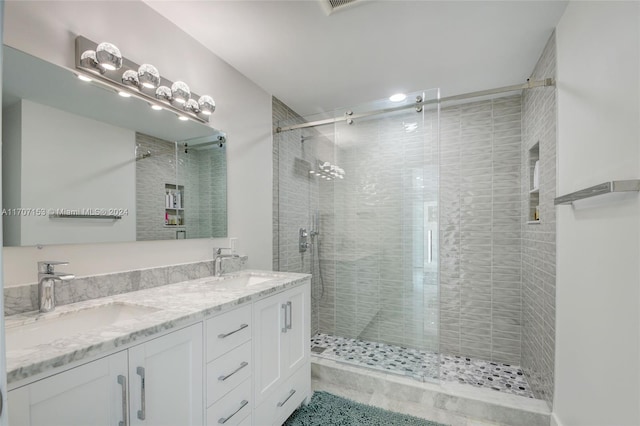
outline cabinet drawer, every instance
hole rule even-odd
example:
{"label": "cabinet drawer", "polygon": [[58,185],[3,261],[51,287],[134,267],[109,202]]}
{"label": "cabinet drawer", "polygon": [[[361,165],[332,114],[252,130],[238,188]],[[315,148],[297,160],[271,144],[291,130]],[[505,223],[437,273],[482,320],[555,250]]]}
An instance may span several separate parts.
{"label": "cabinet drawer", "polygon": [[207,365],[207,406],[211,405],[234,388],[251,376],[251,373],[253,369],[251,355],[251,341],[247,342],[216,359]]}
{"label": "cabinet drawer", "polygon": [[283,423],[304,400],[304,399],[310,395],[311,384],[310,369],[306,365],[301,368],[279,387],[262,403],[256,409],[254,416],[255,424],[260,425],[271,425],[275,424],[279,425]]}
{"label": "cabinet drawer", "polygon": [[[247,417],[251,413],[253,406],[251,395],[251,379],[247,379],[241,384],[223,397],[207,409],[207,426],[213,426],[223,424],[226,426],[233,426],[241,424]],[[222,423],[225,418],[227,420]]]}
{"label": "cabinet drawer", "polygon": [[207,346],[207,362],[214,359],[245,342],[251,338],[252,326],[252,308],[250,303],[245,306],[227,313],[217,316],[206,321],[207,339],[206,338]]}

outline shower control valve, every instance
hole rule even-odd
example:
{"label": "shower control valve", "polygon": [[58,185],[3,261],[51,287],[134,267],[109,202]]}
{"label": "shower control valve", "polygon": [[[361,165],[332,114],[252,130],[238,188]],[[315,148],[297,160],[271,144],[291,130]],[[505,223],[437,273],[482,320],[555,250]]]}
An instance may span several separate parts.
{"label": "shower control valve", "polygon": [[306,252],[309,247],[309,243],[308,240],[309,236],[307,231],[306,228],[300,228],[299,231],[299,252],[302,253]]}

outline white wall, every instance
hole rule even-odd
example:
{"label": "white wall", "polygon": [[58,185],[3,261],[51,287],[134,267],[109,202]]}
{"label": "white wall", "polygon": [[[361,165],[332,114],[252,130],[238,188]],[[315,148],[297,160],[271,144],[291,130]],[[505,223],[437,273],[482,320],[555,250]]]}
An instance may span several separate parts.
{"label": "white wall", "polygon": [[68,219],[51,219],[46,215],[26,215],[21,218],[20,245],[136,241],[136,193],[135,132],[22,99],[21,103],[22,123],[21,139],[18,143],[21,150],[21,197],[20,204],[4,207],[21,207],[48,210],[76,210],[83,214],[99,214],[83,209],[116,209],[126,211],[120,220]]}
{"label": "white wall", "polygon": [[[170,80],[184,80],[198,93],[210,93],[216,101],[217,107],[211,124],[227,132],[228,168],[229,236],[238,238],[238,250],[249,256],[249,268],[271,269],[272,260],[272,172],[271,99],[270,95],[143,3],[139,1],[116,2],[108,1],[79,2],[75,1],[7,1],[5,10],[4,35],[6,44],[59,65],[73,68],[74,38],[80,34],[96,42],[109,41],[117,45],[125,56],[138,63],[151,62]],[[45,257],[71,261],[68,271],[82,275],[211,259],[213,246],[229,244],[225,238],[141,243],[48,246],[41,250],[34,248],[4,248],[5,286],[36,281],[36,261]]]}
{"label": "white wall", "polygon": [[[2,401],[3,407],[7,407],[6,368],[5,352],[0,350],[0,389],[2,392]],[[3,292],[0,291],[0,346],[4,348],[5,347],[4,324],[4,301]],[[3,23],[4,7],[4,0],[0,0],[0,45],[2,45],[3,39],[3,31],[4,27]],[[0,415],[0,426],[6,426],[8,423],[7,409],[3,409],[3,411]],[[3,268],[2,262],[3,254],[0,250],[0,290],[3,286],[3,276],[2,272]],[[2,84],[2,54],[0,51],[0,98],[2,92],[1,88]],[[2,114],[0,114],[0,136],[2,133]],[[0,244],[2,244],[2,231],[0,227]],[[0,174],[0,189],[2,186],[2,177]],[[0,157],[1,155],[1,148],[0,150]]]}
{"label": "white wall", "polygon": [[[2,128],[2,196],[3,208],[10,206],[21,206],[21,177],[22,173],[21,168],[21,151],[20,147],[22,123],[21,104],[17,103],[7,108],[2,108],[2,120],[5,124]],[[21,216],[17,215],[5,215],[2,219],[4,243],[10,245],[20,245]]]}
{"label": "white wall", "polygon": [[[606,196],[576,204],[575,208],[568,206],[557,206],[557,286],[556,375],[554,409],[555,421],[562,425],[640,425],[640,272],[638,267],[640,256],[640,203],[638,193],[624,196]],[[636,2],[571,2],[557,28],[558,75],[558,194],[561,195],[609,180],[640,178],[639,84],[640,4]]]}

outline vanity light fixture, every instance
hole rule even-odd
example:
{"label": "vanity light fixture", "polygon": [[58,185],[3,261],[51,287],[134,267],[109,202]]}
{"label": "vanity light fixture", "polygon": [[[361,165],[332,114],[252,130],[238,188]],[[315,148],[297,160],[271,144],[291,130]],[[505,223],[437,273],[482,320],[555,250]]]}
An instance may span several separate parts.
{"label": "vanity light fixture", "polygon": [[122,83],[128,86],[138,86],[139,82],[138,77],[138,73],[132,70],[128,70],[123,73],[122,78]]}
{"label": "vanity light fixture", "polygon": [[215,110],[215,102],[211,96],[192,93],[188,85],[182,81],[172,82],[162,77],[155,66],[147,63],[139,65],[123,57],[119,49],[113,44],[105,42],[99,44],[79,35],[76,39],[76,74],[83,80],[105,85],[125,97],[134,97],[147,101],[155,111],[165,109],[175,112],[182,121],[191,119],[203,123],[209,123],[209,117]]}
{"label": "vanity light fixture", "polygon": [[215,101],[211,97],[207,95],[204,95],[199,98],[198,103],[200,109],[203,114],[207,115],[211,115],[215,110],[216,104],[215,106]]}
{"label": "vanity light fixture", "polygon": [[191,112],[196,113],[196,114],[200,112],[200,108],[198,103],[197,101],[193,99],[189,99],[185,104],[184,109]]}
{"label": "vanity light fixture", "polygon": [[139,83],[144,87],[150,89],[154,89],[159,86],[160,82],[160,75],[156,67],[150,64],[144,64],[139,67],[138,71],[138,75]]}
{"label": "vanity light fixture", "polygon": [[171,87],[171,94],[174,101],[180,104],[184,104],[190,99],[191,93],[189,88],[187,84],[181,81],[176,81]]}
{"label": "vanity light fixture", "polygon": [[121,68],[123,63],[123,59],[120,50],[114,45],[110,43],[106,42],[101,42],[97,47],[95,51],[97,63],[103,68],[108,71],[117,70]]}
{"label": "vanity light fixture", "polygon": [[170,102],[172,98],[171,91],[170,87],[165,86],[161,86],[156,89],[156,93],[155,94],[156,98],[165,101]]}

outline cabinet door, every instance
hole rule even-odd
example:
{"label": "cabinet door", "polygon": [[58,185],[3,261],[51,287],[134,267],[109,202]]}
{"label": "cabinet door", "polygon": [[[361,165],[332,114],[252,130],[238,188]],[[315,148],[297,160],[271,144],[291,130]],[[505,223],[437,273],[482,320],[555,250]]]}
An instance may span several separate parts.
{"label": "cabinet door", "polygon": [[253,339],[254,349],[255,401],[257,405],[266,398],[283,380],[283,375],[281,359],[281,342],[283,334],[284,322],[284,311],[281,295],[276,295],[257,301],[254,305],[254,332]]}
{"label": "cabinet door", "polygon": [[179,330],[129,349],[130,405],[130,413],[131,425],[173,426],[178,425],[203,425],[203,361],[202,324],[200,323],[181,330]]}
{"label": "cabinet door", "polygon": [[126,388],[127,364],[126,350],[41,380],[9,392],[9,424],[19,426],[25,425],[38,426],[79,426],[118,425],[126,414],[126,396],[123,392]]}
{"label": "cabinet door", "polygon": [[284,302],[287,306],[287,312],[285,312],[287,325],[287,330],[283,337],[283,363],[284,375],[288,377],[292,374],[309,359],[310,353],[310,294],[308,285],[304,285],[290,290],[283,294]]}

